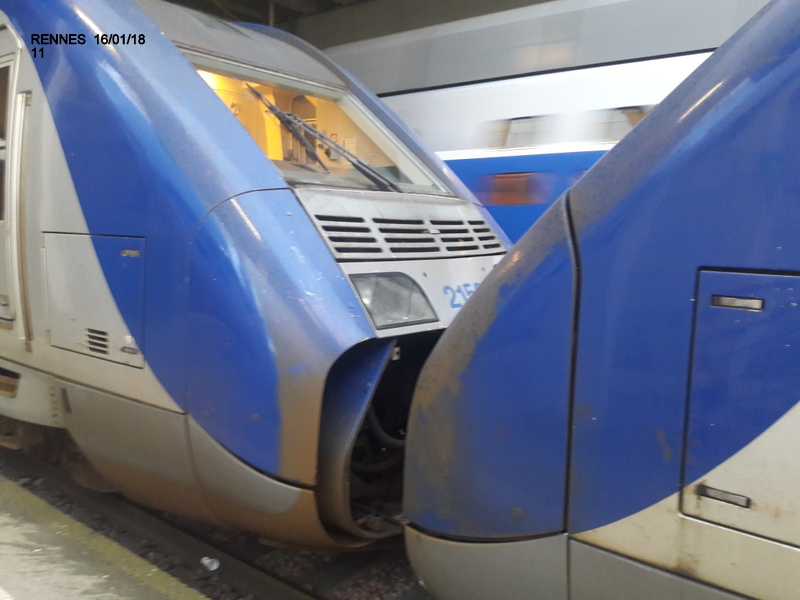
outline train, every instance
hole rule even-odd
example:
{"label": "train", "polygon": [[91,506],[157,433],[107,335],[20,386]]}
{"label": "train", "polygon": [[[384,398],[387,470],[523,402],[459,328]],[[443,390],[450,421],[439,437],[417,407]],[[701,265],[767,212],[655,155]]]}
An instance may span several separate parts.
{"label": "train", "polygon": [[83,484],[186,517],[256,534],[287,547],[359,549],[403,534],[412,565],[437,599],[572,600],[787,598],[797,589],[798,510],[794,492],[797,418],[798,194],[796,170],[800,11],[791,0],[776,0],[713,55],[549,207],[513,247],[489,213],[441,161],[372,94],[328,57],[285,32],[257,25],[231,23],[158,0],[2,0],[0,15],[0,446],[38,453],[59,464]]}
{"label": "train", "polygon": [[631,61],[613,65],[595,66],[385,97],[385,102],[405,122],[424,135],[424,140],[486,207],[512,242],[516,242],[554,201],[651,111],[671,91],[709,56],[709,52],[693,52],[683,55]]}
{"label": "train", "polygon": [[489,275],[437,343],[420,376],[408,424],[404,488],[407,550],[413,567],[437,599],[660,600],[786,599],[796,597],[800,584],[800,521],[798,449],[800,333],[800,179],[797,174],[800,78],[800,6],[790,0],[773,0],[693,73],[541,216]]}
{"label": "train", "polygon": [[341,549],[360,547],[398,534],[405,421],[416,376],[441,332],[506,251],[507,241],[482,207],[374,96],[322,53],[283,31],[257,25],[231,23],[160,0],[43,0],[0,4],[0,445],[42,454],[94,489],[118,492],[141,504],[190,518],[250,532],[287,546]]}

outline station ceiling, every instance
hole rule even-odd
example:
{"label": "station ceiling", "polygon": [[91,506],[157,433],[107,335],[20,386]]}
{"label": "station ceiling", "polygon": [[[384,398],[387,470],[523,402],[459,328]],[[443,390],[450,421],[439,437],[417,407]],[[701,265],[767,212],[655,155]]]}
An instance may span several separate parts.
{"label": "station ceiling", "polygon": [[257,22],[276,26],[291,32],[320,48],[325,48],[347,43],[488,14],[554,0],[169,0],[174,3],[193,8],[231,20]]}
{"label": "station ceiling", "polygon": [[343,7],[375,0],[169,0],[174,3],[190,7],[231,20],[243,20],[281,26],[286,26],[297,20],[307,16],[323,13]]}

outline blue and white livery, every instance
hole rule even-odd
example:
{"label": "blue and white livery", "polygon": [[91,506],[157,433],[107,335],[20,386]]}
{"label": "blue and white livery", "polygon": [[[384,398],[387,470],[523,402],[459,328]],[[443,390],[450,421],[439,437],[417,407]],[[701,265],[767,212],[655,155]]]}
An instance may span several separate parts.
{"label": "blue and white livery", "polygon": [[456,313],[447,288],[480,283],[506,249],[483,209],[371,94],[318,52],[284,32],[258,26],[232,24],[156,0],[43,0],[35,2],[0,1],[0,168],[0,444],[18,449],[44,444],[83,482],[119,491],[139,502],[194,518],[256,532],[279,542],[310,546],[353,547],[396,533],[404,428],[414,380],[432,345]]}
{"label": "blue and white livery", "polygon": [[579,600],[794,598],[800,588],[800,504],[797,496],[800,399],[800,184],[795,161],[800,152],[800,6],[788,0],[775,0],[724,45],[542,216],[497,266],[443,336],[423,370],[410,415],[404,494],[407,545],[414,567],[437,598]]}
{"label": "blue and white livery", "polygon": [[387,105],[423,139],[481,201],[514,243],[547,208],[709,56],[711,52],[693,52],[682,55],[649,59],[639,58],[617,64],[586,67],[390,96],[385,98]]}

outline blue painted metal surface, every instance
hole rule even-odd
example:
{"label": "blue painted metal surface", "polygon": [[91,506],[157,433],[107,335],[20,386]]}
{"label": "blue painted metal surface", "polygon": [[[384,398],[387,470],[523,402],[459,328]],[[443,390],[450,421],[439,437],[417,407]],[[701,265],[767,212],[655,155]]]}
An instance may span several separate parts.
{"label": "blue painted metal surface", "polygon": [[[440,276],[471,284],[483,278],[501,244],[485,244],[485,256],[475,261],[452,244],[424,263],[392,248],[392,254],[355,265],[337,245],[334,222],[406,223],[400,211],[407,205],[434,224],[449,217],[475,219],[474,198],[375,98],[314,49],[275,29],[232,25],[155,0],[46,0],[34,3],[0,0],[13,20],[4,39],[23,36],[23,56],[13,64],[24,79],[41,79],[31,92],[30,127],[15,123],[12,134],[22,147],[58,137],[54,146],[32,150],[60,168],[67,200],[54,218],[36,220],[44,211],[31,210],[22,222],[32,251],[42,221],[47,230],[92,237],[99,264],[82,255],[95,280],[108,282],[91,306],[114,333],[114,351],[146,350],[141,371],[122,361],[90,362],[85,354],[61,360],[47,345],[48,316],[41,302],[34,300],[32,318],[37,328],[32,365],[54,386],[62,379],[92,388],[92,402],[157,405],[141,413],[142,427],[129,423],[125,427],[146,431],[154,419],[173,420],[178,435],[165,442],[170,455],[159,471],[139,451],[150,437],[129,438],[125,458],[116,451],[116,435],[96,445],[96,421],[84,413],[85,430],[75,441],[124,493],[159,507],[184,510],[168,491],[177,486],[187,499],[186,514],[212,518],[297,543],[352,547],[398,533],[391,517],[363,520],[360,511],[395,510],[402,459],[401,443],[382,437],[375,419],[361,427],[370,401],[392,435],[401,435],[413,381],[445,320],[395,330],[379,338],[349,277],[359,273],[406,271],[424,279],[427,293],[438,288],[432,281]],[[333,191],[322,181],[318,190],[291,188],[223,100],[209,87],[189,60],[243,76],[257,68],[292,78],[341,88],[342,102],[365,105],[373,126],[380,122],[409,148],[395,148],[412,162],[421,161],[442,178],[427,206],[424,193]],[[43,53],[28,44],[31,34],[64,34],[86,42],[82,45],[48,44]],[[20,264],[36,282],[45,263],[28,252]],[[94,35],[135,34],[138,43],[98,44]],[[374,214],[365,215],[353,205],[376,197]],[[66,315],[77,331],[78,345],[84,340],[81,322]],[[39,176],[39,169],[24,163],[23,178]],[[43,207],[60,200],[46,188]],[[380,443],[399,446],[387,453]],[[67,424],[79,432],[77,417]],[[351,495],[368,506],[351,504]],[[351,475],[361,467],[370,475]]]}
{"label": "blue painted metal surface", "polygon": [[447,164],[468,188],[479,197],[487,192],[488,178],[494,175],[508,173],[536,173],[551,176],[550,184],[543,202],[536,204],[514,205],[488,205],[487,210],[514,244],[561,194],[576,182],[578,178],[604,155],[606,151],[583,151],[546,154],[533,154],[501,155],[486,157],[447,160]]}
{"label": "blue painted metal surface", "polygon": [[[129,308],[129,278],[115,277],[117,257],[96,248],[110,288],[122,315],[141,348],[147,338],[147,361],[169,394],[240,458],[265,471],[292,478],[297,475],[281,469],[279,452],[281,415],[277,395],[282,378],[293,374],[277,372],[267,319],[276,315],[266,307],[260,282],[268,275],[286,281],[285,297],[301,298],[298,284],[313,292],[324,267],[340,276],[327,279],[317,302],[298,302],[293,310],[333,331],[324,343],[331,355],[372,334],[368,322],[350,308],[359,304],[311,222],[290,191],[247,211],[270,247],[240,249],[235,239],[201,238],[209,228],[194,229],[211,210],[226,200],[249,191],[287,188],[276,168],[191,65],[137,6],[124,0],[112,4],[101,0],[50,0],[13,7],[13,25],[26,41],[31,33],[65,31],[86,36],[86,46],[49,46],[43,58],[35,59],[89,230],[92,234],[145,237],[149,268],[145,288],[146,317]],[[242,294],[220,293],[189,300],[187,282],[196,289],[207,283],[195,264],[189,272],[190,252],[208,262],[208,269],[222,268],[221,277]],[[146,36],[146,45],[94,45],[96,32],[132,32]],[[192,362],[224,337],[225,360],[210,366],[209,361]],[[228,319],[225,330],[192,331],[201,311],[200,324]],[[275,233],[277,214],[294,213],[291,231]],[[236,409],[218,411],[224,397],[237,399]],[[223,390],[217,376],[232,376],[226,381],[237,389]],[[284,265],[295,269],[289,278]]]}
{"label": "blue painted metal surface", "polygon": [[326,383],[325,396],[321,414],[318,491],[320,513],[327,522],[344,530],[352,530],[350,507],[353,499],[349,485],[350,479],[355,476],[351,472],[351,459],[359,431],[363,424],[367,409],[377,390],[395,344],[395,340],[390,338],[368,340],[353,347],[339,359],[332,369]]}
{"label": "blue painted metal surface", "polygon": [[[554,531],[560,498],[568,502],[567,530],[578,532],[600,527],[636,513],[678,491],[680,484],[699,270],[734,270],[746,272],[797,273],[799,263],[800,175],[796,167],[800,138],[788,132],[800,130],[800,35],[800,6],[784,0],[773,4],[713,56],[570,190],[568,200],[578,261],[569,260],[565,232],[560,244],[553,241],[554,206],[513,248],[446,333],[423,374],[412,416],[406,483],[407,513],[414,524],[445,537],[497,538]],[[789,393],[776,397],[769,408],[740,428],[729,417],[724,440],[688,467],[690,480],[719,464],[771,425],[793,403]],[[510,506],[539,507],[550,502],[549,519],[515,527],[503,516]],[[577,323],[571,321],[571,274],[579,264],[580,313]],[[562,468],[567,426],[571,432],[568,495],[556,470]],[[570,339],[577,333],[571,413],[567,411]],[[738,374],[740,386],[764,386],[764,373],[755,366]],[[760,361],[773,361],[788,369],[786,353],[775,344]],[[529,432],[502,437],[508,422]],[[554,473],[534,482],[547,464]],[[553,311],[547,302],[560,303],[564,311]],[[539,354],[539,343],[551,353]]]}
{"label": "blue painted metal surface", "polygon": [[[332,370],[327,382],[325,393],[327,401],[323,404],[323,430],[321,435],[329,440],[331,447],[337,447],[352,441],[360,428],[362,419],[369,403],[379,383],[381,374],[386,366],[395,343],[391,338],[369,340],[356,346],[342,356]],[[321,460],[341,462],[341,467],[346,471],[349,467],[349,453],[338,452],[324,452]]]}
{"label": "blue painted metal surface", "polygon": [[[150,339],[147,359],[166,389],[179,404],[183,402],[183,380],[184,290],[189,244],[194,226],[212,206],[235,194],[251,189],[283,186],[276,170],[184,58],[136,6],[123,0],[113,5],[96,0],[52,1],[25,3],[11,11],[14,25],[26,41],[31,33],[65,31],[84,34],[90,42],[84,46],[49,46],[44,57],[34,59],[50,105],[87,224],[91,233],[147,237],[148,260],[160,266],[147,274],[145,336]],[[93,44],[94,26],[103,32],[134,31],[146,35],[146,45],[110,47]],[[118,282],[100,252],[100,258],[116,301],[123,308],[124,282]],[[121,313],[133,331],[132,314]]]}
{"label": "blue painted metal surface", "polygon": [[[575,186],[570,197],[582,262],[581,307],[578,348],[570,516],[571,532],[595,528],[628,516],[676,492],[681,480],[680,456],[683,440],[697,272],[701,268],[792,272],[800,262],[800,243],[796,225],[800,220],[800,180],[794,158],[800,154],[800,139],[787,133],[800,127],[800,41],[795,24],[800,23],[800,8],[793,2],[778,2],[726,44]],[[709,468],[749,442],[757,432],[745,428],[733,431],[718,455],[708,455],[704,467]],[[764,419],[759,426],[763,431],[772,419]]]}
{"label": "blue painted metal surface", "polygon": [[573,316],[573,267],[563,198],[556,204],[487,277],[440,340],[424,368],[412,406],[407,443],[404,507],[409,520],[427,529],[460,538],[503,538],[545,534],[563,529],[571,331]]}
{"label": "blue painted metal surface", "polygon": [[[191,257],[187,327],[187,407],[213,436],[245,460],[266,471],[290,478],[296,477],[280,465],[282,415],[279,394],[281,384],[291,378],[320,379],[327,373],[319,373],[319,356],[327,356],[330,363],[355,342],[372,336],[372,328],[353,294],[343,277],[325,277],[337,269],[334,259],[293,194],[289,190],[256,191],[236,197],[214,209],[199,226]],[[289,353],[272,332],[288,330],[297,344],[305,350],[305,362],[286,362]],[[315,402],[316,398],[294,398],[294,403]]]}
{"label": "blue painted metal surface", "polygon": [[114,273],[117,288],[120,290],[119,305],[119,311],[128,316],[127,324],[130,334],[136,341],[137,347],[140,352],[146,353],[146,349],[144,331],[145,321],[144,317],[145,265],[147,255],[145,238],[140,238],[109,236],[94,236],[92,240],[99,259],[106,267],[107,272]]}
{"label": "blue painted metal surface", "polygon": [[[701,271],[699,277],[687,441],[684,482],[688,484],[697,480],[758,436],[797,403],[800,386],[800,286],[800,276]],[[763,303],[761,310],[714,305],[713,297],[755,299]]]}

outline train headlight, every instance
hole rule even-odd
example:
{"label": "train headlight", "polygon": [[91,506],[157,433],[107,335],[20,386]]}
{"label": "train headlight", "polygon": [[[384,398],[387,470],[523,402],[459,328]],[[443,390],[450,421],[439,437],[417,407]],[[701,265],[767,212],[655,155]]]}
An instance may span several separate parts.
{"label": "train headlight", "polygon": [[391,272],[375,274],[354,274],[350,276],[353,283],[376,328],[381,329],[437,321],[438,317],[422,289],[413,279],[404,273]]}

